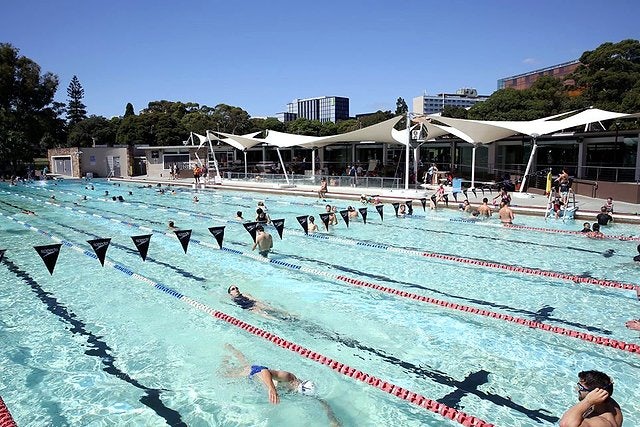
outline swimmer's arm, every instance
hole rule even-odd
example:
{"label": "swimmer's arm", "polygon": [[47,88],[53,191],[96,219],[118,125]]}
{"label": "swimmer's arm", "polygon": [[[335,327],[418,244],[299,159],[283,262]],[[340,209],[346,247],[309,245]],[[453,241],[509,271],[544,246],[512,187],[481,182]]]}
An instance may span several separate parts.
{"label": "swimmer's arm", "polygon": [[340,421],[339,421],[330,405],[324,400],[320,398],[316,398],[321,405],[322,405],[329,420],[329,423],[330,427],[340,427],[341,425]]}
{"label": "swimmer's arm", "polygon": [[241,363],[242,364],[249,367],[249,363],[245,356],[238,350],[230,344],[226,343],[228,344],[225,344],[225,348],[233,354]]}
{"label": "swimmer's arm", "polygon": [[264,369],[258,373],[260,379],[268,390],[268,394],[270,403],[274,404],[278,404],[280,400],[276,389],[273,383],[271,371],[268,369]]}
{"label": "swimmer's arm", "polygon": [[255,248],[259,245],[258,244],[261,240],[261,236],[258,236],[255,241],[253,245],[252,246],[252,251],[256,249]]}
{"label": "swimmer's arm", "polygon": [[560,421],[559,426],[564,427],[606,427],[611,425],[608,420],[597,416],[592,418],[584,418],[585,414],[591,411],[593,406],[606,400],[609,395],[605,390],[597,388],[588,393],[587,396],[565,412]]}

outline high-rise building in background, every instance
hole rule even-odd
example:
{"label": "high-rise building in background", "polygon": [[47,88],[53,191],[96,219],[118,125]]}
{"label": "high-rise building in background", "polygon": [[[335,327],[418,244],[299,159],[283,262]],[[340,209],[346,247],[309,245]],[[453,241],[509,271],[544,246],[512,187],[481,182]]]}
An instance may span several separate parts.
{"label": "high-rise building in background", "polygon": [[442,112],[445,106],[459,107],[468,109],[478,102],[485,101],[489,97],[484,95],[478,95],[477,90],[473,88],[462,88],[453,93],[441,93],[437,95],[424,95],[413,98],[413,112],[417,114],[433,114]]}
{"label": "high-rise building in background", "polygon": [[336,122],[340,120],[345,120],[349,119],[349,98],[333,96],[325,96],[316,98],[296,99],[287,104],[287,111],[282,113],[278,113],[277,117],[284,122],[292,121],[298,118],[305,118],[309,120],[317,120],[321,122]]}
{"label": "high-rise building in background", "polygon": [[579,60],[576,60],[567,62],[532,71],[525,73],[500,79],[497,82],[497,89],[512,88],[519,90],[529,89],[538,78],[545,76],[549,76],[561,79],[576,70],[580,64]]}

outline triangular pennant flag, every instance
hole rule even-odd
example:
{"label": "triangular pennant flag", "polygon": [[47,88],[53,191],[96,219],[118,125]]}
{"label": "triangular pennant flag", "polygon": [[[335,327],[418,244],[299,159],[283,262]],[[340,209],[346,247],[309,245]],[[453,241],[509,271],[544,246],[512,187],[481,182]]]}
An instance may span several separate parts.
{"label": "triangular pennant flag", "polygon": [[320,213],[319,215],[326,228],[327,231],[329,231],[329,220],[330,214],[328,213]]}
{"label": "triangular pennant flag", "polygon": [[273,218],[272,223],[276,229],[277,233],[278,232],[280,239],[282,239],[282,234],[283,232],[285,219],[274,219]]}
{"label": "triangular pennant flag", "polygon": [[102,266],[104,266],[104,261],[106,254],[108,248],[111,240],[110,238],[104,238],[100,239],[96,239],[87,241],[91,246],[95,253]]}
{"label": "triangular pennant flag", "polygon": [[174,232],[178,238],[182,246],[185,253],[186,254],[190,239],[192,231],[193,230],[175,230]]}
{"label": "triangular pennant flag", "polygon": [[297,220],[302,227],[305,233],[305,235],[308,235],[308,216],[304,215],[302,216],[300,216],[296,217]]}
{"label": "triangular pennant flag", "polygon": [[38,246],[34,246],[34,248],[40,256],[44,262],[47,268],[52,276],[62,244],[51,244],[53,245]]}
{"label": "triangular pennant flag", "polygon": [[426,211],[426,205],[427,199],[425,198],[421,198],[420,200],[423,207],[423,211]]}
{"label": "triangular pennant flag", "polygon": [[148,235],[132,236],[131,237],[144,262],[146,258],[150,242],[151,234]]}
{"label": "triangular pennant flag", "polygon": [[222,245],[224,236],[224,232],[225,226],[220,226],[216,227],[212,227],[208,228],[208,229],[215,238],[219,245],[220,249],[222,249]]}
{"label": "triangular pennant flag", "polygon": [[258,223],[259,222],[250,222],[248,223],[243,223],[243,225],[246,230],[251,236],[255,244],[256,238],[256,227]]}
{"label": "triangular pennant flag", "polygon": [[408,215],[413,215],[413,213],[412,200],[409,200],[405,202],[405,204],[407,207],[407,211]]}
{"label": "triangular pennant flag", "polygon": [[379,213],[381,220],[383,220],[383,206],[385,205],[379,204],[375,206],[378,213]]}
{"label": "triangular pennant flag", "polygon": [[1,249],[3,250],[0,250],[0,262],[1,262],[4,256],[4,254],[6,250],[5,249]]}
{"label": "triangular pennant flag", "polygon": [[363,223],[366,224],[366,221],[368,209],[365,207],[361,207],[363,208],[359,208],[358,210],[360,213],[363,219]]}
{"label": "triangular pennant flag", "polygon": [[349,224],[349,211],[347,210],[342,210],[338,213],[340,213],[348,228]]}
{"label": "triangular pennant flag", "polygon": [[393,209],[394,207],[396,217],[398,216],[399,204],[398,202],[394,202],[396,203],[392,203]]}

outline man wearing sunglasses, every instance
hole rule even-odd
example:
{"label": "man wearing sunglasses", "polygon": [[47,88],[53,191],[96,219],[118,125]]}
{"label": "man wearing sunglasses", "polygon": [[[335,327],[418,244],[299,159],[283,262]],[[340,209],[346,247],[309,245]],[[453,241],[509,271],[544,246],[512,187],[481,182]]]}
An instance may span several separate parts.
{"label": "man wearing sunglasses", "polygon": [[623,418],[620,407],[616,401],[611,398],[613,391],[613,383],[608,375],[598,371],[583,371],[578,374],[579,380],[577,384],[577,389],[579,402],[564,413],[560,421],[560,427],[622,427]]}

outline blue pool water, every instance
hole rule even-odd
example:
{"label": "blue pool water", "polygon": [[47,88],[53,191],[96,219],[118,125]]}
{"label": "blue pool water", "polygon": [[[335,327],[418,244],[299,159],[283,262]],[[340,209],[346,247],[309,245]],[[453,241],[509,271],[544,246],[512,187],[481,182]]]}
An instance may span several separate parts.
{"label": "blue pool water", "polygon": [[[310,198],[217,190],[197,192],[200,203],[191,202],[196,190],[176,190],[176,194],[157,194],[157,189],[97,180],[90,183],[69,181],[12,186],[0,183],[0,249],[7,249],[0,267],[0,393],[20,426],[62,425],[321,426],[329,424],[322,402],[327,402],[343,425],[451,426],[460,424],[350,377],[208,314],[202,307],[227,314],[329,358],[498,426],[553,426],[566,409],[575,403],[577,372],[594,368],[608,373],[615,381],[615,397],[622,407],[626,425],[640,425],[639,391],[640,355],[556,333],[396,295],[356,283],[383,287],[637,345],[640,335],[623,327],[627,320],[638,317],[636,292],[462,262],[464,258],[638,285],[640,269],[632,261],[638,241],[593,240],[580,235],[502,228],[495,219],[479,224],[456,221],[465,218],[457,211],[424,212],[416,200],[414,217],[396,218],[390,205],[384,205],[384,221],[369,204],[367,225],[360,218],[324,231],[319,216],[325,205]],[[270,405],[265,390],[256,382],[226,376],[227,343],[231,343],[253,363],[288,370],[317,384],[317,398],[284,392],[280,405]],[[234,217],[238,209],[251,221],[258,200],[265,200],[271,218],[285,218],[283,240],[272,227],[274,250],[267,261],[251,251],[252,237]],[[226,291],[230,284],[289,315],[266,318],[231,304]],[[516,224],[566,231],[580,229],[582,221],[560,221],[517,215]],[[51,244],[64,241],[52,276],[32,247]],[[100,237],[112,238],[105,267],[99,265],[86,241]],[[193,229],[187,254],[166,224],[172,219],[181,229]],[[305,236],[295,217],[314,214],[321,231],[314,236]],[[152,233],[147,259],[143,262],[130,237]],[[638,235],[637,225],[613,224],[605,234]],[[208,227],[225,226],[223,251],[209,232]],[[332,201],[340,210],[358,202]],[[112,196],[123,195],[125,203],[112,202]],[[36,216],[21,214],[21,208],[36,211]],[[168,287],[185,299],[165,292]],[[425,253],[454,259],[425,257]]]}

